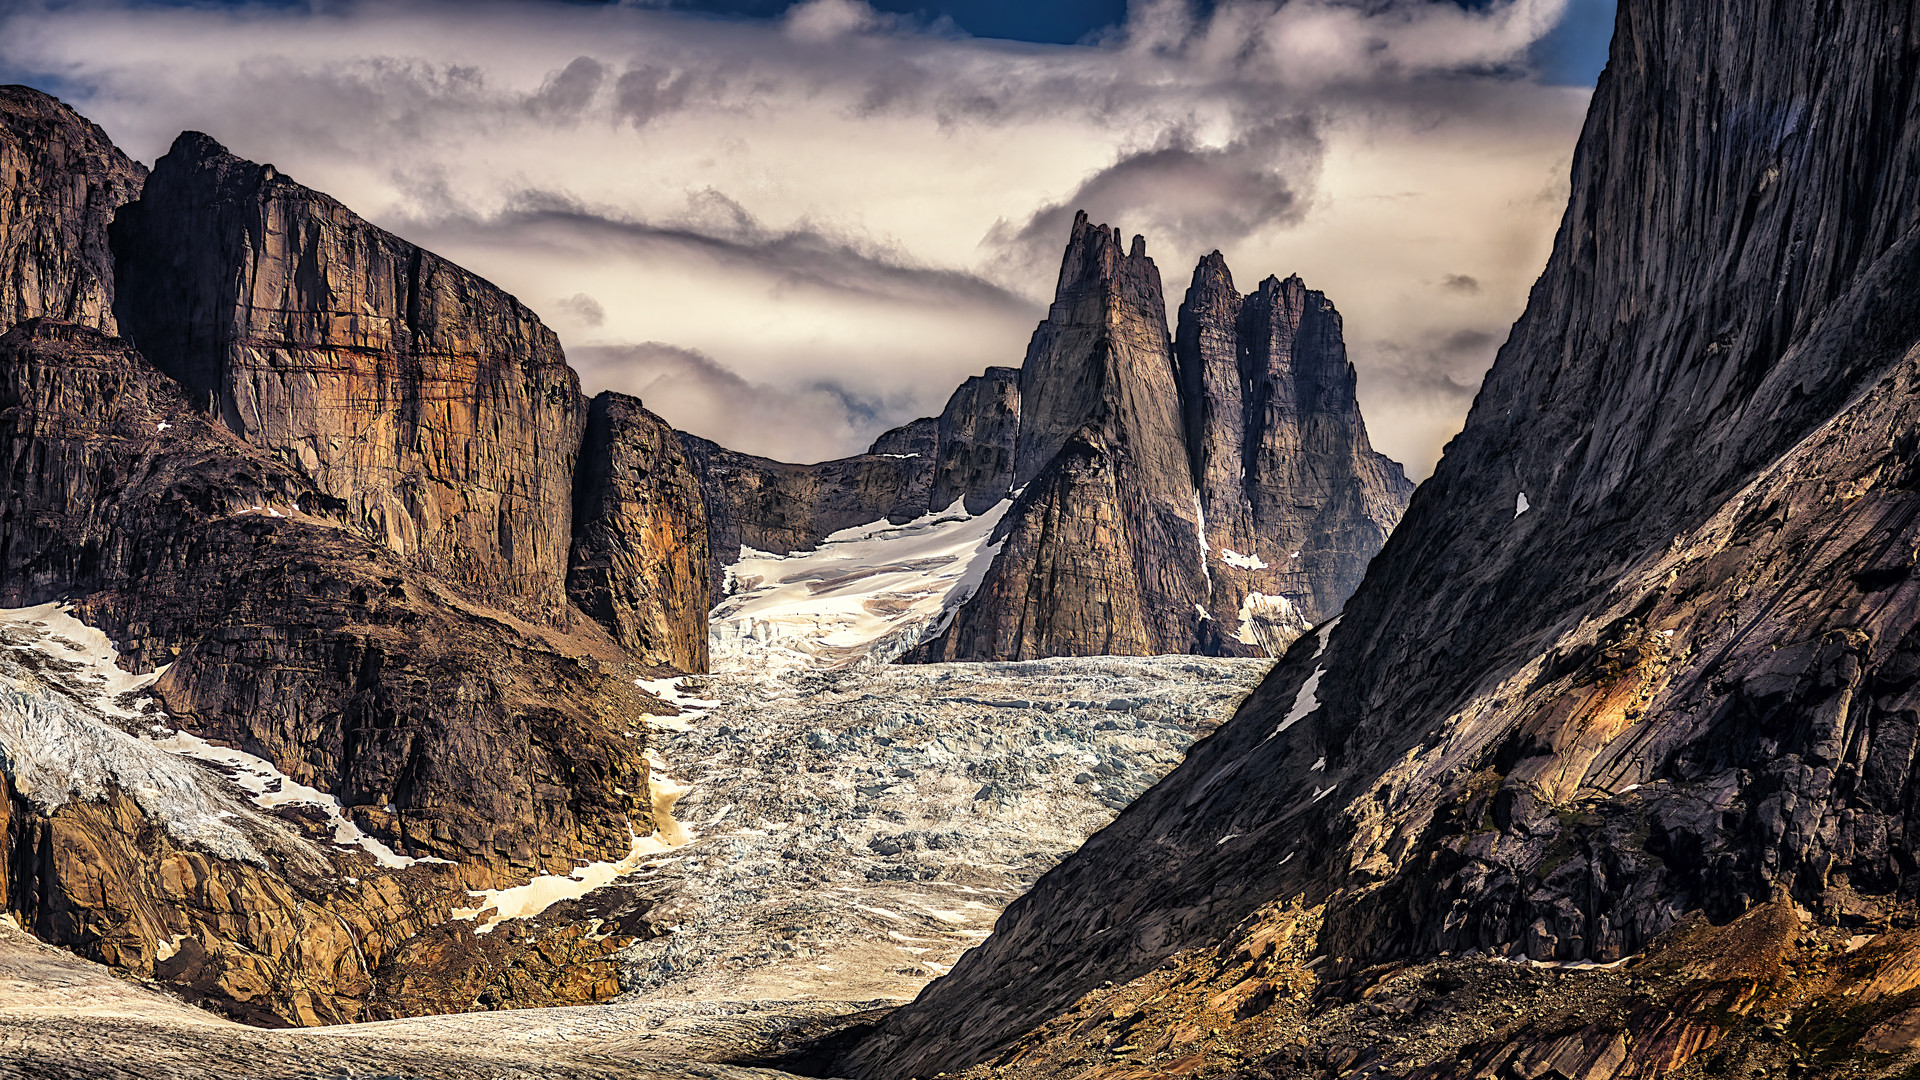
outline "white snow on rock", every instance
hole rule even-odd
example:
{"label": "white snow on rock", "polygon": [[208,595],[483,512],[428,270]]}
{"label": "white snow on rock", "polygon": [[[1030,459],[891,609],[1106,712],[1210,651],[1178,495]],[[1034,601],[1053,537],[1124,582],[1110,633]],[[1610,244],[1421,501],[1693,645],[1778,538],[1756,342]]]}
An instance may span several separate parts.
{"label": "white snow on rock", "polygon": [[843,667],[887,662],[942,629],[978,587],[999,548],[990,539],[1012,500],[1006,500],[972,518],[957,499],[953,506],[902,525],[881,521],[835,532],[813,550],[779,556],[743,548],[741,561],[730,568],[731,594],[714,609],[710,621],[710,651],[714,671],[730,671]]}
{"label": "white snow on rock", "polygon": [[[348,821],[335,797],[292,781],[264,759],[209,743],[162,722],[171,719],[146,691],[166,670],[136,676],[118,667],[118,651],[104,633],[77,620],[63,604],[0,610],[0,689],[13,691],[0,707],[0,764],[23,792],[48,811],[71,799],[99,799],[114,785],[128,792],[149,816],[164,824],[176,838],[223,857],[259,863],[263,859],[245,832],[230,823],[243,810],[261,826],[271,821],[222,791],[216,773],[233,782],[257,809],[300,804],[319,808],[331,823],[335,845],[365,850],[384,867],[405,867],[416,860],[398,855]],[[150,727],[154,734],[143,738],[123,731],[114,722]],[[214,766],[213,772],[182,762],[185,757]]]}
{"label": "white snow on rock", "polygon": [[1519,492],[1516,503],[1515,518],[1527,512],[1530,508],[1529,500],[1524,492]]}
{"label": "white snow on rock", "polygon": [[1223,549],[1222,558],[1228,565],[1247,570],[1259,570],[1269,568],[1267,564],[1255,554],[1243,555],[1228,549]]}
{"label": "white snow on rock", "polygon": [[289,805],[316,807],[325,815],[332,830],[332,843],[341,848],[359,848],[372,856],[381,867],[402,868],[421,862],[446,862],[438,859],[422,859],[396,854],[380,840],[367,835],[347,817],[338,798],[292,780],[264,759],[234,749],[218,746],[186,732],[160,728],[151,743],[169,753],[211,764],[247,793],[256,805],[269,809]]}
{"label": "white snow on rock", "polygon": [[1239,625],[1237,638],[1243,644],[1260,646],[1268,656],[1278,656],[1292,643],[1308,631],[1310,626],[1289,598],[1283,595],[1250,592],[1242,601],[1238,611]]}
{"label": "white snow on rock", "polygon": [[1288,714],[1269,737],[1280,734],[1319,708],[1317,696],[1317,688],[1326,670],[1323,666],[1317,668],[1302,685]]}
{"label": "white snow on rock", "polygon": [[664,774],[664,762],[650,750],[647,756],[651,769],[650,786],[657,831],[645,837],[632,835],[629,853],[620,860],[595,862],[577,868],[569,875],[541,875],[518,887],[468,892],[477,902],[475,906],[453,909],[450,914],[454,920],[480,920],[473,932],[484,935],[502,921],[535,916],[562,900],[577,899],[644,867],[650,858],[695,840],[695,832],[673,818],[674,805],[693,788]]}

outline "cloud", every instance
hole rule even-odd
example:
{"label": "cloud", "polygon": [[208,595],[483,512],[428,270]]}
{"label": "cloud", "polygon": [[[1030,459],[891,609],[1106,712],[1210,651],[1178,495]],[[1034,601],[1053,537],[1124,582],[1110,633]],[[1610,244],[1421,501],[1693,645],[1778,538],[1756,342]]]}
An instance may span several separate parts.
{"label": "cloud", "polygon": [[878,11],[860,0],[808,0],[771,19],[699,17],[670,3],[593,5],[514,0],[341,0],[323,5],[162,5],[133,0],[0,4],[0,78],[55,88],[135,156],[151,162],[181,129],[203,130],[525,297],[552,298],[545,311],[572,352],[664,341],[818,411],[818,424],[765,423],[795,440],[786,456],[859,451],[880,427],[937,409],[958,380],[990,364],[1017,364],[1047,300],[1067,222],[1079,208],[1147,240],[1170,283],[1217,247],[1244,280],[1298,271],[1341,306],[1376,440],[1424,475],[1460,402],[1447,383],[1473,384],[1478,353],[1442,347],[1461,327],[1502,327],[1518,313],[1550,242],[1587,91],[1541,85],[1528,65],[1567,0],[1138,0],[1121,26],[1083,46],[1045,46],[979,39]]}
{"label": "cloud", "polygon": [[594,345],[575,348],[569,358],[587,380],[600,387],[632,394],[676,427],[742,452],[807,463],[842,456],[849,441],[870,442],[868,430],[887,409],[876,401],[837,385],[823,384],[799,388],[781,388],[748,380],[701,351],[651,341],[628,345]]}
{"label": "cloud", "polygon": [[1440,287],[1453,292],[1471,294],[1480,292],[1480,283],[1476,278],[1470,275],[1455,273],[1450,273],[1445,276],[1440,283]]}
{"label": "cloud", "polygon": [[555,308],[568,315],[588,327],[599,327],[605,323],[606,315],[604,307],[591,296],[585,293],[578,293],[555,302]]}

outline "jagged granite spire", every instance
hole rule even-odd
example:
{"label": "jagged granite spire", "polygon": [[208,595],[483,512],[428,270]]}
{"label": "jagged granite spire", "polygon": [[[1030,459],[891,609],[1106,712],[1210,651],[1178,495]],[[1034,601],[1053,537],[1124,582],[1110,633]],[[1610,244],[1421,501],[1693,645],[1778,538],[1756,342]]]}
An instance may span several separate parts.
{"label": "jagged granite spire", "polygon": [[1211,612],[1242,644],[1278,650],[1307,628],[1338,613],[1403,512],[1413,488],[1399,465],[1372,450],[1356,395],[1356,374],[1345,353],[1341,317],[1323,293],[1307,289],[1299,277],[1269,278],[1245,298],[1236,293],[1225,259],[1216,251],[1201,260],[1180,311],[1175,347],[1189,452],[1213,550]]}
{"label": "jagged granite spire", "polygon": [[1049,315],[1034,333],[1021,371],[1019,429],[1012,483],[1022,491],[994,536],[1003,546],[978,590],[944,633],[912,654],[919,660],[1001,660],[1063,655],[1152,654],[1216,649],[1220,631],[1207,612],[1209,588],[1200,514],[1184,435],[1160,277],[1139,236],[1123,251],[1120,231],[1090,224],[1084,212],[1076,215]]}

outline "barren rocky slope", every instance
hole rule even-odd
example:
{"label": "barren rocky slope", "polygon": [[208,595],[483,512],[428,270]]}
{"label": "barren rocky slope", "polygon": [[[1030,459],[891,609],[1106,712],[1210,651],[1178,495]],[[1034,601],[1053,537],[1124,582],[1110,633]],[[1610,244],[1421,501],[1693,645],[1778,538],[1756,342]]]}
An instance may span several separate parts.
{"label": "barren rocky slope", "polygon": [[[1907,1065],[1882,1053],[1911,1045],[1912,814],[1920,505],[1914,412],[1920,399],[1920,167],[1920,14],[1903,2],[1808,6],[1626,0],[1574,164],[1573,195],[1549,264],[1457,438],[1339,620],[1298,643],[1230,724],[1004,914],[993,936],[846,1059],[860,1077],[926,1076],[988,1061],[1006,1075],[1039,1075],[1070,1060],[1088,1077],[1233,1068],[1258,1074],[1626,1077],[1763,1065],[1820,1074],[1893,1073]],[[1494,1025],[1434,1061],[1384,1022],[1338,1058],[1253,1031],[1275,1002],[1300,995],[1308,1019],[1343,1006],[1402,967],[1473,951],[1543,961],[1624,961],[1631,998]],[[1065,1018],[1106,981],[1154,989],[1119,1014]],[[1186,1014],[1219,1031],[1184,1048],[1113,1036],[1174,1028]],[[1681,964],[1699,933],[1732,967]],[[1414,996],[1416,1009],[1452,1000],[1451,975]],[[1754,1039],[1776,1043],[1772,1060],[1741,1058]]]}

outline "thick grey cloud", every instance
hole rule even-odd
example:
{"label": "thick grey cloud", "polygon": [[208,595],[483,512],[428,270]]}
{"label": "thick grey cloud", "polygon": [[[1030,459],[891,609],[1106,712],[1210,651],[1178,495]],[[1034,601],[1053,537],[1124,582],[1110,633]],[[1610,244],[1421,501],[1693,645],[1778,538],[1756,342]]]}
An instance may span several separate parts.
{"label": "thick grey cloud", "polygon": [[[1216,247],[1247,280],[1298,271],[1342,308],[1376,442],[1424,476],[1491,351],[1457,346],[1463,327],[1496,334],[1518,313],[1551,239],[1586,92],[1532,82],[1528,51],[1564,11],[1565,0],[1215,0],[1140,0],[1106,39],[1073,48],[986,41],[874,11],[859,0],[807,0],[776,21],[692,17],[667,5],[569,5],[530,0],[340,0],[322,6],[170,7],[129,0],[24,0],[0,8],[0,75],[57,89],[137,157],[151,161],[181,128],[204,130],[532,300],[571,350],[633,348],[628,362],[707,390],[652,390],[676,423],[721,423],[708,404],[735,392],[715,370],[790,403],[742,436],[776,457],[857,452],[881,427],[936,410],[959,379],[989,364],[1016,364],[1046,300],[1066,223],[1076,209],[1147,239],[1170,284]],[[588,371],[588,385],[624,370],[611,360]]]}

